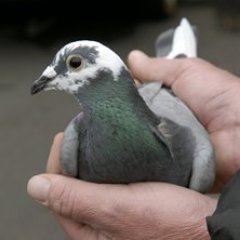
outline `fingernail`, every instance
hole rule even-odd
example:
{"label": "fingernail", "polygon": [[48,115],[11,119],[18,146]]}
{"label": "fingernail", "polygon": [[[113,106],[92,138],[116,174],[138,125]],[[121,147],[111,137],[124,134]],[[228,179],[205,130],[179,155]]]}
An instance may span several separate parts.
{"label": "fingernail", "polygon": [[129,55],[129,60],[130,58],[133,59],[133,58],[136,59],[143,58],[147,58],[147,55],[143,52],[139,50],[134,50],[130,52]]}
{"label": "fingernail", "polygon": [[49,192],[50,186],[50,182],[47,178],[40,176],[35,176],[31,178],[28,183],[27,190],[30,196],[36,200],[42,202],[42,203],[46,201]]}

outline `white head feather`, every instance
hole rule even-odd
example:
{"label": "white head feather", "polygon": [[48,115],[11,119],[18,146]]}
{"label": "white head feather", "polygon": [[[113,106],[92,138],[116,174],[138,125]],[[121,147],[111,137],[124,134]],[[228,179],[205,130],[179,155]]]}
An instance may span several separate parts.
{"label": "white head feather", "polygon": [[[46,68],[42,75],[50,78],[54,78],[48,85],[44,90],[56,89],[60,90],[64,90],[70,93],[73,93],[77,91],[79,87],[81,87],[86,84],[90,84],[89,79],[95,78],[99,70],[107,69],[111,71],[113,75],[115,81],[117,80],[122,68],[126,68],[126,66],[118,55],[113,51],[107,47],[100,43],[95,41],[89,41],[85,40],[83,41],[78,41],[72,42],[64,46],[56,55],[53,63]],[[83,64],[82,68],[77,71],[73,71],[69,70],[63,75],[59,74],[55,70],[56,65],[62,60],[62,58],[66,59],[65,55],[70,53],[79,48],[79,49],[85,47],[94,48],[97,52],[97,56],[95,56],[94,63],[89,62],[84,60],[83,56]],[[89,57],[94,57],[93,55]]]}

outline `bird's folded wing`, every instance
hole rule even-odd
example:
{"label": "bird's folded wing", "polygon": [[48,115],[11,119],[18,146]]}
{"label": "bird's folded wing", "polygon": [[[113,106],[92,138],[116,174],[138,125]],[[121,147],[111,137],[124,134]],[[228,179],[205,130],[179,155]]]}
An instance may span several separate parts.
{"label": "bird's folded wing", "polygon": [[60,160],[62,168],[62,170],[64,174],[69,176],[76,177],[78,176],[78,155],[79,135],[79,128],[80,128],[83,117],[83,113],[81,112],[74,118],[72,120],[68,125],[64,132],[60,155]]}
{"label": "bird's folded wing", "polygon": [[[168,142],[170,150],[177,160],[185,162],[186,158],[190,157],[189,152],[192,148],[193,152],[192,158],[193,160],[192,172],[192,176],[189,187],[198,191],[204,192],[211,187],[215,176],[215,168],[213,146],[205,129],[186,105],[178,98],[171,94],[168,89],[162,88],[160,83],[148,83],[144,88],[140,88],[139,92],[149,107],[159,118],[161,120],[158,129],[164,137],[166,142]],[[181,155],[181,160],[178,150],[184,147],[186,156]],[[151,95],[151,89],[153,90]]]}

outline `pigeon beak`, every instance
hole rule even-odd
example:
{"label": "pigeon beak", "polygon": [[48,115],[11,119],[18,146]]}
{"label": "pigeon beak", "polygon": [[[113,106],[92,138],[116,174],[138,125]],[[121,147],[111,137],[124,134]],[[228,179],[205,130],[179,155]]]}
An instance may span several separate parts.
{"label": "pigeon beak", "polygon": [[40,78],[33,82],[33,84],[31,88],[31,93],[32,95],[37,93],[45,89],[46,88],[48,83],[54,79],[47,77],[43,75]]}
{"label": "pigeon beak", "polygon": [[57,74],[53,67],[52,66],[48,66],[44,71],[40,77],[40,78],[33,82],[33,84],[31,88],[31,94],[35,94],[47,88],[48,87],[48,83],[55,79],[57,75]]}

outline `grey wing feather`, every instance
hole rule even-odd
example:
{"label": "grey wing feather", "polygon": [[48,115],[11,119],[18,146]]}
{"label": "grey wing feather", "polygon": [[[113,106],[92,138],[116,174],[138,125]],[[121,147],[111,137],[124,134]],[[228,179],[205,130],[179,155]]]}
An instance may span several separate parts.
{"label": "grey wing feather", "polygon": [[81,124],[81,122],[83,118],[83,113],[80,113],[74,118],[72,120],[65,129],[61,148],[60,155],[60,160],[62,167],[63,173],[69,176],[76,177],[78,176],[78,159],[79,139],[79,128]]}
{"label": "grey wing feather", "polygon": [[[207,192],[212,185],[215,177],[215,167],[213,147],[209,137],[205,129],[204,128],[185,104],[178,98],[171,94],[171,92],[161,86],[161,83],[153,82],[145,85],[139,89],[139,92],[151,110],[161,119],[169,120],[180,128],[188,129],[190,131],[192,138],[192,142],[190,137],[175,140],[174,136],[176,129],[168,126],[168,121],[163,122],[157,127],[169,142],[169,146],[172,150],[171,151],[176,158],[178,155],[177,149],[180,147],[175,145],[180,144],[185,148],[189,146],[194,149],[193,153],[192,174],[189,185],[190,188],[201,192]],[[185,159],[177,159],[180,161],[185,161]]]}
{"label": "grey wing feather", "polygon": [[155,46],[157,51],[156,55],[158,56],[156,57],[164,57],[168,55],[171,51],[172,49],[172,45],[174,34],[174,29],[169,29],[170,30],[166,31],[165,32],[160,34],[156,41]]}

